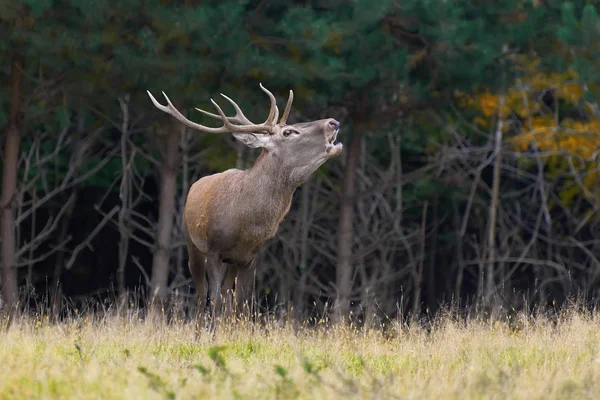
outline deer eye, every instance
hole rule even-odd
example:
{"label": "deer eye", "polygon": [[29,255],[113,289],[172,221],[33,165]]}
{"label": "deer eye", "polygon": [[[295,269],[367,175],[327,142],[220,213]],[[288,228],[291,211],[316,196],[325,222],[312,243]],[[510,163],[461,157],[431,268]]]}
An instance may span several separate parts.
{"label": "deer eye", "polygon": [[287,129],[283,131],[283,135],[286,137],[293,133],[298,134],[299,134],[299,132],[295,130],[291,129]]}

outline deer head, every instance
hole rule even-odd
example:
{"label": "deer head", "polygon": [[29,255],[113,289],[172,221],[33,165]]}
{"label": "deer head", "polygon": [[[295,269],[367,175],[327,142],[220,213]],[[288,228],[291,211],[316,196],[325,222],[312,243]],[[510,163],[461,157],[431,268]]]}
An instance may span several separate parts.
{"label": "deer head", "polygon": [[[260,84],[260,88],[270,97],[270,112],[265,122],[257,124],[250,121],[235,102],[225,95],[221,94],[234,107],[235,115],[228,118],[215,100],[211,100],[217,110],[217,114],[198,109],[203,114],[222,121],[222,127],[209,127],[190,121],[179,112],[163,92],[167,105],[162,105],[147,91],[154,105],[191,128],[202,132],[218,134],[230,133],[239,141],[251,148],[262,148],[262,152],[251,169],[243,171],[235,169],[204,177],[193,184],[189,191],[184,211],[183,226],[189,252],[189,267],[201,300],[206,296],[205,271],[208,276],[211,297],[218,311],[220,303],[222,290],[232,289],[235,281],[238,304],[250,293],[247,285],[252,284],[252,273],[256,254],[260,246],[275,235],[279,225],[289,210],[294,190],[327,160],[342,153],[343,145],[336,142],[340,124],[334,119],[325,119],[289,125],[287,121],[293,101],[292,90],[283,113],[278,123],[279,112],[274,95]],[[222,267],[223,262],[228,264],[227,268]]]}
{"label": "deer head", "polygon": [[281,168],[289,171],[291,179],[295,182],[302,183],[321,165],[326,161],[341,154],[343,147],[342,143],[336,143],[340,123],[334,119],[326,119],[288,125],[287,121],[293,101],[293,91],[290,90],[288,100],[281,119],[277,122],[279,112],[274,95],[260,83],[260,87],[269,97],[271,102],[269,114],[265,122],[258,124],[251,122],[233,100],[221,93],[223,97],[230,102],[236,113],[231,117],[226,116],[219,105],[211,98],[218,114],[211,113],[201,109],[195,109],[208,116],[223,121],[223,126],[217,128],[205,126],[191,121],[182,115],[173,105],[165,93],[163,94],[167,102],[167,106],[160,105],[148,90],[148,94],[157,108],[171,115],[189,127],[202,132],[219,134],[230,133],[238,140],[247,146],[253,148],[261,148],[272,156],[277,157],[281,163]]}

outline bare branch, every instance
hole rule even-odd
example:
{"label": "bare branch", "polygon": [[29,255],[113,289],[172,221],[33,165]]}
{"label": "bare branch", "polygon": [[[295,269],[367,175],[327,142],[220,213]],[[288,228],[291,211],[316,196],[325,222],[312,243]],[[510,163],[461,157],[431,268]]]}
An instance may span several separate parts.
{"label": "bare branch", "polygon": [[79,253],[86,247],[91,249],[91,242],[100,231],[119,210],[119,206],[115,206],[112,210],[107,213],[100,222],[85,239],[85,240],[78,244],[72,252],[70,257],[66,264],[65,268],[68,270],[72,268],[73,265],[76,260]]}

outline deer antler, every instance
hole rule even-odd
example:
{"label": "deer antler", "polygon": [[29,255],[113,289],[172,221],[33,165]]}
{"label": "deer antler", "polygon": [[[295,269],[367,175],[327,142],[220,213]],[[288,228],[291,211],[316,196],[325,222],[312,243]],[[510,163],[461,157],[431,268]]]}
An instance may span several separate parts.
{"label": "deer antler", "polygon": [[[253,124],[243,113],[239,106],[232,99],[225,95],[226,94],[221,93],[221,97],[222,96],[231,103],[237,113],[232,117],[226,117],[230,122],[245,125]],[[292,90],[290,90],[288,99],[284,113],[278,125],[282,126],[286,125],[286,122],[290,112],[293,101],[294,96]],[[206,115],[216,119],[221,119],[221,116],[198,108],[194,108]],[[271,98],[272,93],[265,88],[261,87]],[[274,120],[276,120],[279,113],[277,106],[276,108],[276,112]]]}
{"label": "deer antler", "polygon": [[[244,132],[263,133],[272,134],[279,114],[279,110],[276,104],[276,100],[273,94],[260,83],[260,88],[270,97],[270,112],[265,122],[261,124],[254,124],[244,115],[241,109],[232,99],[221,93],[222,96],[231,103],[235,110],[236,114],[232,117],[227,117],[217,103],[212,98],[211,101],[217,110],[218,114],[214,114],[198,108],[197,110],[213,118],[219,119],[223,121],[223,126],[218,128],[209,127],[190,121],[177,110],[163,91],[163,95],[167,101],[167,106],[160,104],[149,91],[147,91],[153,103],[158,109],[171,115],[190,128],[207,133],[223,133]],[[285,125],[293,100],[293,92],[290,90],[288,101],[279,125]]]}
{"label": "deer antler", "polygon": [[281,119],[279,123],[280,127],[286,125],[287,119],[289,115],[293,101],[294,96],[292,90],[290,90],[288,100]]}

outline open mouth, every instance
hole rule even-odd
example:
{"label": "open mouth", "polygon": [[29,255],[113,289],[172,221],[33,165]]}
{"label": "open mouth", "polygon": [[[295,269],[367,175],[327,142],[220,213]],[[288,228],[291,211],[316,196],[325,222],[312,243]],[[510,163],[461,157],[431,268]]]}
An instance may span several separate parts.
{"label": "open mouth", "polygon": [[335,141],[339,132],[339,128],[335,130],[332,136],[329,140],[329,143],[333,145],[334,143],[335,145]]}
{"label": "open mouth", "polygon": [[343,146],[341,142],[336,142],[337,136],[339,132],[339,128],[334,131],[333,135],[329,138],[327,147],[326,152],[328,153],[329,157],[337,156],[338,155],[342,152]]}

